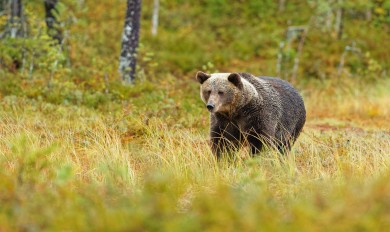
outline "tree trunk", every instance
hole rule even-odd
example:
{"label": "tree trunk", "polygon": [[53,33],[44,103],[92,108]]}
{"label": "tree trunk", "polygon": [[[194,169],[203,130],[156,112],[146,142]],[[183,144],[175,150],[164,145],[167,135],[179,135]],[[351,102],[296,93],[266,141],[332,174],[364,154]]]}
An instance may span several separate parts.
{"label": "tree trunk", "polygon": [[6,4],[7,0],[0,0],[0,13],[6,9]]}
{"label": "tree trunk", "polygon": [[334,17],[332,9],[330,9],[326,12],[325,25],[324,31],[330,31],[332,30],[332,26],[334,19]]}
{"label": "tree trunk", "polygon": [[122,76],[122,78],[126,84],[132,84],[135,78],[134,77],[136,69],[136,54],[138,46],[139,38],[140,21],[141,11],[141,4],[142,0],[127,0],[127,8],[125,22],[122,37],[122,46],[121,50],[120,59],[119,70]]}
{"label": "tree trunk", "polygon": [[336,18],[336,22],[335,26],[336,36],[339,41],[342,37],[343,31],[344,24],[343,26],[343,21],[344,9],[341,7],[340,6],[337,10]]}
{"label": "tree trunk", "polygon": [[[0,33],[0,40],[7,37],[12,38],[22,38],[26,36],[27,30],[26,25],[24,20],[22,0],[8,0],[8,4],[6,0],[0,0],[1,11],[6,11],[7,16],[7,23],[3,32],[4,33]],[[16,70],[21,67],[24,67],[25,61],[25,55],[22,51],[22,60],[18,59],[13,56],[13,65]]]}
{"label": "tree trunk", "polygon": [[159,0],[154,0],[153,14],[152,19],[152,35],[155,36],[157,35],[158,28],[159,12]]}
{"label": "tree trunk", "polygon": [[279,12],[283,12],[285,10],[285,6],[286,0],[279,0],[279,4],[278,8]]}
{"label": "tree trunk", "polygon": [[366,20],[369,21],[372,19],[372,10],[370,7],[366,9]]}
{"label": "tree trunk", "polygon": [[55,14],[59,12],[56,8],[56,6],[58,2],[58,0],[45,0],[44,4],[45,6],[45,10],[46,16],[45,20],[47,25],[47,29],[49,36],[58,41],[58,44],[61,44],[63,39],[62,33],[60,29],[59,28],[59,24]]}
{"label": "tree trunk", "polygon": [[9,34],[11,38],[24,37],[25,35],[24,25],[23,21],[23,10],[22,1],[20,0],[10,0],[10,15],[8,21]]}
{"label": "tree trunk", "polygon": [[[300,60],[300,57],[302,53],[305,40],[307,36],[309,28],[309,26],[311,23],[308,24],[308,25],[303,32],[300,38],[299,45],[298,43],[297,53],[294,59],[294,65],[292,69],[291,80],[292,83],[296,83],[296,77],[297,77]],[[309,22],[311,22],[313,19],[312,17]]]}

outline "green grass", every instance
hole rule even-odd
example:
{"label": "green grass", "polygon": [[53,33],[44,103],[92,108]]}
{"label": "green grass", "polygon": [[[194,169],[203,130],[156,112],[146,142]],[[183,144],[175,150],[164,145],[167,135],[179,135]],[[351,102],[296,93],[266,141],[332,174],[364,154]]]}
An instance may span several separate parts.
{"label": "green grass", "polygon": [[[177,86],[149,84],[150,89],[164,86],[163,91],[151,93],[140,87],[138,94],[120,106],[116,103],[103,109],[95,109],[83,106],[59,105],[21,97],[8,96],[1,99],[0,126],[0,231],[64,230],[81,231],[87,230],[130,231],[183,231],[290,230],[308,231],[319,230],[383,230],[389,226],[390,208],[390,174],[388,170],[390,150],[390,128],[385,118],[389,118],[389,82],[369,85],[362,89],[355,84],[356,92],[330,87],[314,88],[308,84],[303,90],[308,111],[308,120],[303,133],[288,156],[282,156],[269,149],[256,158],[250,158],[245,148],[238,152],[235,159],[217,161],[212,155],[207,143],[208,115],[198,97],[198,85],[194,82],[177,82]],[[180,87],[184,90],[182,94],[169,100],[170,89]]]}

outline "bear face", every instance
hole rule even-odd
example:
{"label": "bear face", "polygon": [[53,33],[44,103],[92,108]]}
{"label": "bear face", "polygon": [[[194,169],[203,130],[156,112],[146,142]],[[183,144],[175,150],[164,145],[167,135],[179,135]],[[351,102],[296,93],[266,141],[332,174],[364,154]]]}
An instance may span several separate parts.
{"label": "bear face", "polygon": [[197,79],[201,85],[200,91],[200,95],[202,100],[206,105],[207,109],[212,113],[226,113],[232,111],[239,101],[242,95],[243,83],[240,75],[236,73],[223,73],[207,74],[202,72],[198,72],[196,76]]}
{"label": "bear face", "polygon": [[200,89],[200,93],[202,101],[206,104],[207,109],[212,113],[228,113],[228,115],[237,110],[237,107],[241,107],[244,106],[254,98],[261,100],[261,98],[258,93],[254,86],[250,83],[238,73],[219,73],[209,74],[199,71],[196,76],[197,80],[201,85]]}

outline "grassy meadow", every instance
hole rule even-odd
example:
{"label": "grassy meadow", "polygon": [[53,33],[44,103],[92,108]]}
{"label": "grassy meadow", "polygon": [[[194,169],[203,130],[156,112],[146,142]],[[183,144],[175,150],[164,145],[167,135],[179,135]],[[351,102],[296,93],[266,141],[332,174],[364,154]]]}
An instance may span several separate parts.
{"label": "grassy meadow", "polygon": [[[159,37],[150,36],[151,1],[144,1],[137,83],[132,86],[121,85],[117,70],[125,0],[77,3],[63,0],[61,17],[74,19],[72,23],[63,25],[69,35],[67,48],[59,58],[51,46],[43,46],[48,37],[29,37],[29,45],[35,53],[34,70],[13,67],[7,60],[16,52],[22,41],[9,40],[0,44],[2,61],[0,75],[0,231],[386,231],[390,226],[390,82],[387,71],[390,54],[384,48],[390,41],[387,25],[372,17],[379,26],[347,16],[343,40],[335,42],[316,26],[308,33],[298,77],[294,84],[303,95],[307,112],[307,123],[289,155],[283,156],[272,150],[266,150],[253,159],[244,147],[231,159],[215,160],[208,144],[209,115],[199,96],[199,85],[194,79],[195,71],[245,71],[260,75],[274,76],[278,51],[278,41],[283,39],[285,26],[289,24],[305,24],[316,7],[308,8],[298,0],[286,5],[286,13],[276,18],[277,6],[271,1],[263,1],[267,8],[255,4],[259,1],[247,1],[251,7],[236,3],[220,6],[224,1],[201,1],[197,7],[186,1],[161,1]],[[343,74],[337,77],[339,57],[354,36],[364,55],[361,61],[352,55],[346,60]],[[38,28],[46,26],[38,19],[43,16],[42,1],[25,2],[31,25]],[[231,16],[235,9],[244,10],[237,16]],[[244,37],[248,30],[257,36]],[[269,21],[254,25],[266,17]],[[221,15],[221,8],[230,14]],[[245,10],[258,7],[259,11]],[[52,65],[58,59],[59,66]],[[286,80],[290,74],[285,70]]]}

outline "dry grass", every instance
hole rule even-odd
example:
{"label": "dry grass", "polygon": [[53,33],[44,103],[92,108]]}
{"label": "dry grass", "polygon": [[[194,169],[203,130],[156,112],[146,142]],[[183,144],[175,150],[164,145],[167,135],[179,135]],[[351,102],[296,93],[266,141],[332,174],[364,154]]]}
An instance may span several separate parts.
{"label": "dry grass", "polygon": [[[202,230],[257,230],[261,228],[271,230],[327,230],[332,228],[338,230],[380,230],[388,227],[390,214],[390,173],[388,169],[390,159],[389,102],[388,82],[379,86],[374,85],[360,92],[314,90],[306,89],[306,100],[308,111],[308,121],[303,133],[288,156],[281,156],[273,151],[266,151],[256,158],[248,157],[247,150],[242,149],[234,159],[218,161],[213,157],[207,142],[206,127],[196,128],[172,126],[161,118],[153,117],[147,120],[125,112],[108,113],[80,107],[60,106],[18,98],[7,97],[2,99],[0,115],[0,162],[2,166],[0,173],[0,231],[37,230]],[[208,125],[199,118],[197,125]]]}

